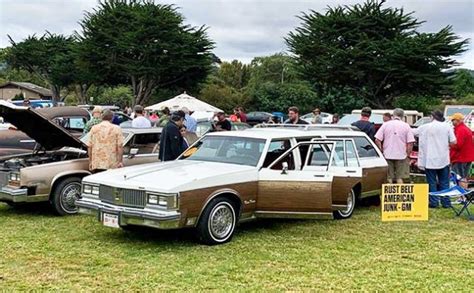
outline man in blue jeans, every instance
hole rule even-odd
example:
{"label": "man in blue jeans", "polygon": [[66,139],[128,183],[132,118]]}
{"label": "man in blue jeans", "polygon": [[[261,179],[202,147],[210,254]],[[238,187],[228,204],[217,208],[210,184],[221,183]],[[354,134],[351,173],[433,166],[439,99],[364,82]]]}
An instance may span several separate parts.
{"label": "man in blue jeans", "polygon": [[[418,165],[421,169],[425,169],[426,178],[429,185],[429,192],[441,191],[449,188],[450,161],[449,152],[449,146],[456,143],[456,138],[452,127],[446,123],[442,111],[433,111],[431,115],[432,121],[414,130],[414,134],[419,137]],[[439,196],[433,196],[429,195],[429,208],[437,208],[440,200]],[[444,208],[449,208],[451,205],[449,198],[442,196],[441,203]]]}

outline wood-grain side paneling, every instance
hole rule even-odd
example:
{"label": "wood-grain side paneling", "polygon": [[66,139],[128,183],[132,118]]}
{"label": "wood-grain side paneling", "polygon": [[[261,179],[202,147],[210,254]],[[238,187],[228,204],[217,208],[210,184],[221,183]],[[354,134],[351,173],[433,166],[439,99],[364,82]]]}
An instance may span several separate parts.
{"label": "wood-grain side paneling", "polygon": [[253,212],[255,209],[255,204],[257,192],[257,181],[252,182],[218,186],[207,188],[193,190],[180,193],[180,211],[183,216],[183,221],[187,218],[198,217],[209,200],[217,194],[224,192],[234,193],[239,197],[242,203],[242,213],[249,212]]}
{"label": "wood-grain side paneling", "polygon": [[333,179],[332,190],[332,200],[333,204],[340,205],[347,205],[347,200],[348,194],[353,187],[354,186],[361,180],[360,178],[348,177],[334,177]]}
{"label": "wood-grain side paneling", "polygon": [[363,168],[362,188],[362,192],[368,192],[372,191],[381,190],[382,183],[383,184],[387,182],[387,175],[388,167],[375,167],[373,168]]}
{"label": "wood-grain side paneling", "polygon": [[282,181],[259,181],[258,186],[257,211],[276,211],[299,212],[328,212],[332,211],[331,185],[329,182],[304,182]]}

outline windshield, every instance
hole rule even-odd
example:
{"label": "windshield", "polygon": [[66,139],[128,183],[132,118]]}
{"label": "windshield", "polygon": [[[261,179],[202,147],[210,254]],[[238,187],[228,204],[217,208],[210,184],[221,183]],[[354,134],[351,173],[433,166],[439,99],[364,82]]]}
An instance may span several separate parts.
{"label": "windshield", "polygon": [[265,144],[265,140],[261,139],[225,136],[208,136],[205,137],[189,150],[184,153],[183,158],[186,159],[198,161],[202,161],[226,163],[252,166],[256,166],[260,160]]}
{"label": "windshield", "polygon": [[445,117],[451,116],[456,113],[460,113],[464,115],[465,116],[469,115],[474,109],[474,106],[469,106],[467,107],[450,107],[446,109],[446,112]]}

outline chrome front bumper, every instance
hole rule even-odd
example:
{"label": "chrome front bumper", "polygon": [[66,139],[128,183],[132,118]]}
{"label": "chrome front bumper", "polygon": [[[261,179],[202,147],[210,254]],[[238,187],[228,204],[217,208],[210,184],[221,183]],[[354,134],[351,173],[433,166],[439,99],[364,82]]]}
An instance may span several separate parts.
{"label": "chrome front bumper", "polygon": [[22,202],[26,202],[28,201],[27,194],[27,190],[25,187],[24,189],[12,188],[8,186],[4,186],[0,188],[0,201],[11,202],[18,203]]}
{"label": "chrome front bumper", "polygon": [[133,225],[144,226],[161,229],[173,229],[181,227],[181,214],[177,211],[158,211],[147,208],[141,209],[114,205],[105,203],[99,200],[83,198],[76,201],[76,204],[79,209],[79,213],[84,214],[95,215],[100,222],[103,222],[104,213],[118,216],[120,226]]}

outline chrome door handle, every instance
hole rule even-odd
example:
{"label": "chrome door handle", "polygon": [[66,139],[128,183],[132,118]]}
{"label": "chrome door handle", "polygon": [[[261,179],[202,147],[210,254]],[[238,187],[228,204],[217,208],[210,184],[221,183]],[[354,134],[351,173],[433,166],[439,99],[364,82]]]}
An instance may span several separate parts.
{"label": "chrome door handle", "polygon": [[356,171],[354,170],[346,170],[346,173],[356,173]]}

